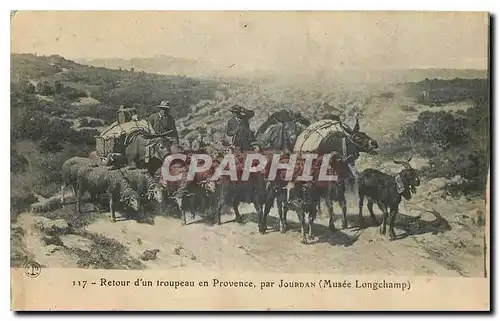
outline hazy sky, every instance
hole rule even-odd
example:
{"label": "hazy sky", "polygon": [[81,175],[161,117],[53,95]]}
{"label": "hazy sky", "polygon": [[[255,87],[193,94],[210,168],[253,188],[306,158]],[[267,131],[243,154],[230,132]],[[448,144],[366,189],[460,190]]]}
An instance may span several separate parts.
{"label": "hazy sky", "polygon": [[404,68],[487,68],[488,32],[488,13],[456,12],[452,13],[394,12],[251,12],[107,11],[47,11],[31,12],[18,12],[12,20],[12,32],[11,51],[18,53],[27,52],[43,54],[59,54],[70,59],[116,57],[126,58],[165,55],[206,60],[220,68],[233,64],[241,70],[286,70],[292,68],[302,70],[314,70],[344,68],[377,69]]}

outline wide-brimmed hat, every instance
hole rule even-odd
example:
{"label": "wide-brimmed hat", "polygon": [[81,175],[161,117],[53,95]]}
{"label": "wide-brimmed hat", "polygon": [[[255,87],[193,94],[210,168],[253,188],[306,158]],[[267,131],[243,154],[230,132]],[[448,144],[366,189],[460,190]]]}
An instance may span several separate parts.
{"label": "wide-brimmed hat", "polygon": [[260,142],[257,141],[251,142],[251,147],[260,147],[261,149],[262,145]]}
{"label": "wide-brimmed hat", "polygon": [[234,113],[238,113],[238,114],[242,112],[243,108],[239,105],[236,104],[234,105],[230,108],[230,112]]}
{"label": "wide-brimmed hat", "polygon": [[161,101],[159,105],[155,106],[158,108],[163,109],[170,109],[171,107],[170,102],[168,101]]}

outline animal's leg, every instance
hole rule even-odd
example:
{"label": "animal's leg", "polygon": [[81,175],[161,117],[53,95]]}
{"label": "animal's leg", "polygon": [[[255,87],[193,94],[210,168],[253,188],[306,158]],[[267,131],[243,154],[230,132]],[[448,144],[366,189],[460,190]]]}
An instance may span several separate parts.
{"label": "animal's leg", "polygon": [[[205,208],[205,197],[202,195],[200,199],[200,203],[201,203],[199,207],[195,207],[196,203],[196,201],[194,195],[191,198],[192,209],[193,208],[191,215],[193,221],[196,217],[197,210],[198,212],[201,207],[201,209]],[[201,196],[201,193],[200,194]]]}
{"label": "animal's leg", "polygon": [[232,204],[235,215],[235,222],[239,223],[243,223],[243,219],[240,213],[238,208],[239,206],[239,202],[237,201],[233,201],[233,204]]}
{"label": "animal's leg", "polygon": [[[259,217],[259,231],[262,235],[266,232],[267,228],[267,217],[273,205],[275,197],[274,193],[275,193],[271,188],[266,195],[266,200],[264,210],[260,216]],[[279,204],[278,206],[278,211],[279,209]]]}
{"label": "animal's leg", "polygon": [[222,197],[218,199],[216,213],[217,224],[219,225],[223,224],[221,222],[221,215],[222,209],[224,206],[224,201]]}
{"label": "animal's leg", "polygon": [[297,214],[299,221],[301,225],[302,242],[303,244],[307,244],[307,240],[305,230],[305,214],[301,206],[297,210]]}
{"label": "animal's leg", "polygon": [[[264,212],[264,208],[262,200],[260,203],[257,199],[256,201],[253,202],[255,209],[259,217],[259,218],[265,215]],[[259,233],[261,230],[260,225],[259,227]],[[267,228],[267,224],[263,227]]]}
{"label": "animal's leg", "polygon": [[187,223],[185,210],[184,205],[184,199],[181,197],[175,197],[175,200],[178,208],[181,213],[181,217],[183,225],[186,225]]}
{"label": "animal's leg", "polygon": [[392,207],[390,208],[389,221],[389,234],[390,240],[395,240],[396,238],[396,234],[394,230],[394,228],[396,217],[398,212],[398,208],[396,207]]}
{"label": "animal's leg", "polygon": [[313,238],[313,225],[316,218],[317,212],[317,203],[310,207],[312,208],[310,209],[308,222],[309,228],[308,238],[311,239]]}
{"label": "animal's leg", "polygon": [[109,204],[111,215],[111,222],[116,222],[116,220],[114,204],[113,196],[111,195],[110,194],[109,200]]}
{"label": "animal's leg", "polygon": [[64,193],[65,190],[67,185],[64,182],[63,185],[62,185],[60,190],[61,198],[61,202],[63,206],[65,204]]}
{"label": "animal's leg", "polygon": [[289,208],[287,200],[287,193],[285,189],[283,196],[284,200],[283,201],[283,221],[285,232],[288,231],[287,216],[287,214],[289,210]]}
{"label": "animal's leg", "polygon": [[77,212],[81,214],[81,201],[84,191],[83,193],[83,188],[80,186],[79,185],[77,192],[76,202],[75,205]]}
{"label": "animal's leg", "polygon": [[91,193],[91,200],[94,206],[94,208],[96,208],[98,212],[98,214],[101,214],[102,212],[102,210],[99,203],[99,200],[97,195],[93,193]]}
{"label": "animal's leg", "polygon": [[386,233],[386,229],[388,218],[388,214],[386,206],[383,203],[379,202],[377,204],[380,209],[383,213],[383,217],[381,226],[380,227],[380,233],[383,235],[387,234]]}
{"label": "animal's leg", "polygon": [[90,192],[90,201],[94,207],[95,210],[97,210],[97,213],[101,214],[102,212],[101,207],[99,203],[99,199],[97,194],[93,192]]}
{"label": "animal's leg", "polygon": [[286,214],[286,200],[287,196],[286,194],[286,190],[282,191],[280,191],[277,198],[277,203],[279,218],[280,232],[282,233],[286,233],[287,229]]}
{"label": "animal's leg", "polygon": [[372,201],[368,201],[368,202],[367,206],[370,214],[370,216],[374,222],[374,223],[378,225],[378,222],[375,216],[373,209],[374,202]]}
{"label": "animal's leg", "polygon": [[338,202],[342,210],[343,218],[343,229],[347,229],[348,227],[347,214],[347,208],[345,196],[345,186],[346,185],[342,184],[338,187],[337,192],[337,196]]}
{"label": "animal's leg", "polygon": [[[332,232],[336,230],[335,225],[335,215],[333,207],[333,202],[331,197],[330,196],[326,196],[324,200],[329,214],[329,224],[328,226],[329,228]],[[322,203],[319,200],[318,204]]]}
{"label": "animal's leg", "polygon": [[358,215],[359,223],[360,227],[363,227],[364,225],[363,211],[364,199],[365,195],[361,192],[359,192],[358,197],[359,197],[358,206],[359,210]]}

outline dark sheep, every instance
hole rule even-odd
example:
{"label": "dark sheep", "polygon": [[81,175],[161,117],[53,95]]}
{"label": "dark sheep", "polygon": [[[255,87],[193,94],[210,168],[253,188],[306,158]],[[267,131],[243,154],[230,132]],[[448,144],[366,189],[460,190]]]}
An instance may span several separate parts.
{"label": "dark sheep", "polygon": [[386,229],[387,221],[389,221],[389,234],[391,241],[397,238],[394,230],[394,226],[396,217],[402,197],[408,200],[412,198],[412,193],[416,193],[416,187],[420,185],[420,180],[415,169],[413,169],[409,163],[411,158],[407,161],[393,161],[397,164],[401,164],[405,167],[400,173],[395,176],[386,174],[374,169],[367,169],[360,174],[359,179],[359,186],[358,190],[359,198],[359,216],[360,224],[364,223],[362,213],[364,198],[367,197],[368,201],[367,205],[371,218],[377,223],[373,210],[373,205],[375,202],[383,213],[383,219],[379,229],[382,235],[386,235]]}

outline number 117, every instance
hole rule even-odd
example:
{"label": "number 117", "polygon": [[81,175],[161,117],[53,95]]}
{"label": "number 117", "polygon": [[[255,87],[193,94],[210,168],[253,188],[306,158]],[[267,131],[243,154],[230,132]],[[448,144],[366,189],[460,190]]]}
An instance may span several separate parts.
{"label": "number 117", "polygon": [[84,288],[86,287],[87,283],[87,281],[73,281],[73,286],[78,286]]}

